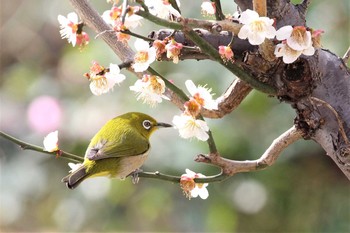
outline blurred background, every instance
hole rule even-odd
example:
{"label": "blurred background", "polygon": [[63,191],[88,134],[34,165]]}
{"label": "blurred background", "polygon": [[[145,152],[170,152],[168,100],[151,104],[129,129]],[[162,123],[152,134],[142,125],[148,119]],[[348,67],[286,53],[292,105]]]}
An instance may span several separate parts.
{"label": "blurred background", "polygon": [[[31,151],[21,150],[17,145],[0,138],[0,231],[5,232],[174,232],[350,232],[350,189],[349,182],[317,143],[310,141],[299,141],[283,152],[276,164],[264,171],[240,174],[220,183],[213,183],[208,186],[210,195],[207,200],[195,199],[189,200],[183,195],[179,185],[159,180],[142,179],[134,186],[129,178],[124,181],[96,178],[85,181],[75,190],[68,190],[60,180],[70,170],[66,160]],[[94,60],[105,66],[121,62],[100,39],[94,39],[95,34],[87,29],[91,40],[89,46],[81,52],[60,38],[57,16],[61,14],[65,16],[73,10],[67,1],[56,0],[46,1],[1,0],[1,27],[0,126],[1,130],[25,141],[42,146],[43,137],[51,131],[59,130],[60,149],[83,156],[90,139],[107,120],[128,111],[141,111],[149,114],[164,122],[171,122],[173,116],[181,112],[167,101],[152,109],[138,102],[129,88],[136,81],[136,77],[126,71],[122,71],[128,78],[112,92],[101,96],[91,95],[88,81],[83,76]],[[258,158],[273,140],[292,125],[295,114],[289,106],[254,90],[236,111],[221,120],[207,120],[221,154],[231,159],[242,160]],[[177,130],[167,129],[155,133],[151,140],[153,149],[147,162],[143,167],[144,171],[157,171],[178,176],[185,173],[185,168],[208,175],[216,174],[219,169],[193,162],[194,155],[208,152],[207,144],[194,140],[190,141],[179,138]],[[308,15],[308,27],[325,30],[323,46],[342,57],[350,43],[349,0],[326,1],[318,0],[311,3]],[[191,79],[197,84],[208,84],[218,98],[235,78],[220,66],[206,61],[186,61],[176,65],[169,63],[156,63],[153,67],[182,88],[186,79]],[[204,17],[199,14],[201,1],[183,1],[183,15],[190,17]],[[101,14],[111,6],[104,1],[90,1]],[[224,12],[232,14],[236,8],[231,1],[222,1]],[[139,32],[145,35],[156,28],[145,21]]]}

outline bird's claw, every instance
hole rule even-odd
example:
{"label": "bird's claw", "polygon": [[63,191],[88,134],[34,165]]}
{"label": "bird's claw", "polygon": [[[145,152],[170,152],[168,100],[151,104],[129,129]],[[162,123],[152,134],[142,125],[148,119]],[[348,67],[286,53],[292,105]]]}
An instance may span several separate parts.
{"label": "bird's claw", "polygon": [[133,184],[137,184],[139,182],[139,178],[138,174],[144,170],[141,169],[137,169],[128,175],[132,177],[131,178]]}

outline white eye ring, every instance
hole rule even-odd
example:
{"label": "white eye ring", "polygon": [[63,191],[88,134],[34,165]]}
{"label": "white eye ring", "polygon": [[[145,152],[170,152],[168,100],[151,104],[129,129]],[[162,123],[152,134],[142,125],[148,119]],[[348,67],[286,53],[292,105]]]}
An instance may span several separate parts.
{"label": "white eye ring", "polygon": [[149,120],[144,120],[142,124],[145,129],[148,130],[151,128],[152,124]]}

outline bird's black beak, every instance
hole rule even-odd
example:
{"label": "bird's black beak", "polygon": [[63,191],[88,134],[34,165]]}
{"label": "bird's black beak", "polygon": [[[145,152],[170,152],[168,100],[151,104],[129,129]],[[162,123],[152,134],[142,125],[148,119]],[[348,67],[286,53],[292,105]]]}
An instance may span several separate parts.
{"label": "bird's black beak", "polygon": [[156,126],[159,127],[174,127],[170,124],[158,122]]}

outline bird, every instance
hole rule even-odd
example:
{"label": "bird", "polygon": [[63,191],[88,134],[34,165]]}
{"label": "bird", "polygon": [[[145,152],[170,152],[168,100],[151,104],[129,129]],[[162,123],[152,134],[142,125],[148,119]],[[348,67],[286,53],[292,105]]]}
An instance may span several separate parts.
{"label": "bird", "polygon": [[171,124],[158,122],[153,118],[146,114],[138,112],[129,112],[109,120],[95,135],[91,140],[88,146],[85,154],[83,163],[78,165],[69,175],[65,176],[62,180],[69,189],[74,189],[83,181],[88,178],[101,176],[105,176],[113,178],[124,179],[142,166],[147,158],[151,148],[149,139],[152,133],[159,128],[172,127]]}

